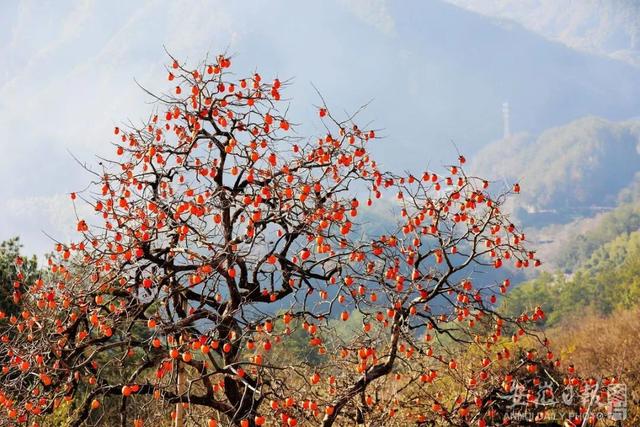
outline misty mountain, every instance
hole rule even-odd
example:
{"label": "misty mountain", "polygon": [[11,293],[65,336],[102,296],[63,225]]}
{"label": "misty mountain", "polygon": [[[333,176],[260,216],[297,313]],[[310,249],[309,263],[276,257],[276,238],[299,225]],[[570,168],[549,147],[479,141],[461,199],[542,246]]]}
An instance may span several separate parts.
{"label": "misty mountain", "polygon": [[[292,4],[287,7],[292,14],[304,16],[316,13],[322,23],[310,33],[306,20],[288,22],[266,38],[260,28],[245,35],[237,47],[241,65],[268,64],[264,74],[276,73],[281,77],[295,77],[295,83],[288,91],[293,100],[291,113],[303,123],[311,104],[318,104],[319,99],[307,82],[312,82],[322,93],[333,111],[354,110],[367,101],[373,100],[359,117],[359,123],[370,123],[384,139],[372,145],[372,149],[386,168],[421,170],[426,167],[437,167],[457,157],[454,144],[469,157],[487,142],[502,136],[502,102],[509,101],[512,111],[512,129],[536,133],[587,115],[596,115],[612,120],[635,118],[640,112],[640,71],[630,65],[604,57],[577,51],[516,25],[505,25],[491,18],[467,11],[442,1],[412,2],[412,7],[392,2],[387,5],[394,24],[390,32],[382,32],[366,24],[354,23],[349,16],[338,15],[328,20],[320,5]],[[331,49],[302,63],[298,57],[315,45],[340,45],[340,49]],[[348,32],[348,36],[336,41],[337,30]],[[247,59],[241,53],[250,50],[258,53]],[[301,35],[292,39],[292,33]]]}
{"label": "misty mountain", "polygon": [[583,51],[608,56],[640,67],[640,3],[635,0],[582,0],[578,1],[560,0],[446,0],[453,4],[484,15],[512,20],[535,32],[573,48]]}
{"label": "misty mountain", "polygon": [[[535,134],[591,114],[616,121],[637,117],[640,111],[640,69],[619,61],[571,49],[516,24],[505,23],[440,1],[388,2],[384,9],[376,9],[377,2],[349,0],[322,2],[274,2],[262,0],[248,8],[242,3],[231,2],[214,6],[198,2],[190,8],[189,21],[180,20],[183,10],[177,3],[163,9],[133,2],[93,2],[80,24],[70,18],[69,25],[60,25],[71,5],[47,4],[31,7],[34,18],[28,25],[10,13],[0,15],[7,29],[0,51],[7,59],[6,82],[0,90],[0,127],[5,135],[20,135],[19,144],[7,136],[4,146],[12,156],[0,156],[0,182],[12,183],[0,187],[0,239],[20,234],[28,250],[43,254],[52,244],[41,230],[63,242],[72,237],[75,215],[66,194],[84,188],[91,177],[67,152],[95,167],[94,155],[113,156],[109,142],[114,126],[147,117],[150,99],[140,90],[133,79],[155,93],[170,89],[163,66],[168,63],[162,44],[177,57],[192,64],[206,53],[230,52],[238,77],[258,71],[266,78],[277,77],[292,84],[283,93],[292,102],[288,113],[296,135],[304,138],[326,132],[318,119],[316,106],[322,102],[311,83],[322,93],[332,112],[341,117],[372,101],[357,118],[358,125],[375,128],[379,137],[369,145],[383,169],[420,171],[436,169],[457,159],[456,146],[469,159],[488,142],[502,136],[502,102],[511,103],[511,130]],[[24,165],[38,165],[36,173],[24,173]],[[216,10],[215,25],[207,16]],[[118,18],[132,16],[129,25]],[[33,116],[43,121],[33,127]],[[49,78],[41,79],[44,69]],[[147,22],[155,23],[144,31]],[[492,169],[487,176],[497,177]],[[358,10],[362,19],[353,17]]]}

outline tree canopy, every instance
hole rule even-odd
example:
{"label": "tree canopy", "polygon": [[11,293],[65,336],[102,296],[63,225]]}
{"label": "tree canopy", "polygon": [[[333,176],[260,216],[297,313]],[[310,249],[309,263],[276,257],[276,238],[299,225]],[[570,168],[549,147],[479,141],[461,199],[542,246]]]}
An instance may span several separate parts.
{"label": "tree canopy", "polygon": [[[171,419],[177,424],[249,426],[271,424],[353,424],[369,420],[379,425],[444,423],[481,426],[510,416],[501,392],[523,391],[532,410],[547,411],[537,395],[540,377],[561,368],[545,339],[528,328],[545,314],[539,306],[510,318],[495,311],[496,295],[507,293],[509,280],[477,288],[473,275],[479,269],[498,269],[508,264],[522,269],[541,265],[522,232],[500,208],[519,191],[519,185],[501,189],[487,179],[466,175],[463,155],[441,173],[433,170],[400,174],[382,170],[368,152],[371,144],[379,143],[374,129],[358,126],[355,116],[338,117],[323,104],[317,108],[323,132],[310,138],[297,135],[282,94],[288,83],[255,73],[241,78],[230,72],[231,58],[221,56],[192,68],[173,60],[167,71],[172,91],[154,96],[156,108],[142,127],[115,127],[114,159],[104,159],[90,189],[70,195],[74,202],[92,205],[96,216],[77,219],[78,240],[57,245],[47,264],[47,274],[32,280],[22,275],[26,261],[18,257],[15,301],[20,313],[1,322],[3,368],[0,389],[1,418],[10,424],[35,423],[67,402],[73,402],[70,425],[133,424]],[[358,224],[359,214],[384,197],[399,205],[396,231],[364,236]],[[280,351],[292,339],[319,357],[290,360]],[[581,380],[570,367],[564,384],[579,389],[593,385],[593,379]],[[118,420],[108,418],[107,407],[118,406]],[[353,319],[358,328],[336,326]]]}

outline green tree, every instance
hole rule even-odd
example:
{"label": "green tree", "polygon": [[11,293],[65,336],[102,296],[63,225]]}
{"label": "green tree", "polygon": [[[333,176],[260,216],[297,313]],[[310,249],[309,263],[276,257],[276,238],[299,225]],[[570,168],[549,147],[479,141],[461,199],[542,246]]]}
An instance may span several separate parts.
{"label": "green tree", "polygon": [[[35,255],[29,258],[21,255],[20,252],[22,246],[18,237],[14,237],[0,243],[0,310],[8,315],[15,314],[18,310],[19,306],[12,302],[14,292],[20,292],[20,288],[15,288],[15,283],[19,281],[23,283],[29,283],[37,276],[37,261]],[[23,262],[21,273],[23,277],[19,279],[16,267],[16,262]]]}

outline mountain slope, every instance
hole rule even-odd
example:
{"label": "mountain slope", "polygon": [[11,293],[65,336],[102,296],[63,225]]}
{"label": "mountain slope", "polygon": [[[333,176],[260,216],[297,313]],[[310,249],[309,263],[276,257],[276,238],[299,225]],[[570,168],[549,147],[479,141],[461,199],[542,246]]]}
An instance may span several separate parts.
{"label": "mountain slope", "polygon": [[576,313],[583,313],[588,307],[605,316],[620,308],[627,309],[640,304],[640,230],[629,233],[622,233],[615,238],[596,249],[588,259],[581,264],[574,274],[567,276],[561,273],[556,274],[544,273],[535,279],[518,285],[505,301],[504,309],[511,314],[518,315],[533,306],[541,305],[547,315],[547,325],[552,325],[565,318],[569,318]]}
{"label": "mountain slope", "polygon": [[488,16],[513,20],[527,28],[548,38],[582,51],[604,55],[640,67],[640,3],[634,0],[584,0],[578,1],[560,0],[446,0],[449,2],[463,8]]}
{"label": "mountain slope", "polygon": [[556,215],[545,222],[565,222],[578,216],[590,216],[601,209],[617,206],[619,193],[633,183],[636,175],[640,170],[640,120],[635,120],[616,123],[596,117],[586,117],[563,126],[547,130],[537,137],[521,134],[492,143],[479,152],[472,165],[474,172],[521,182],[522,194],[517,201],[521,217],[527,217],[521,212]]}

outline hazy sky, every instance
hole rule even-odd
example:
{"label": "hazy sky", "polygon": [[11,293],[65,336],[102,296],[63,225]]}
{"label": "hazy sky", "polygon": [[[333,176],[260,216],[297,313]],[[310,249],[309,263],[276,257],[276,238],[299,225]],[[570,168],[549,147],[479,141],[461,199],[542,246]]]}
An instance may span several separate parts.
{"label": "hazy sky", "polygon": [[[518,26],[493,21],[436,0],[392,2],[380,0],[265,1],[6,1],[0,3],[0,240],[20,234],[28,252],[42,253],[52,246],[44,231],[63,241],[71,238],[74,214],[68,193],[85,188],[91,178],[72,158],[70,153],[88,164],[96,164],[95,155],[111,153],[112,126],[142,119],[153,108],[134,80],[154,91],[168,90],[165,68],[168,62],[163,45],[175,56],[193,63],[224,50],[234,56],[234,71],[246,75],[258,68],[264,76],[294,79],[287,94],[293,98],[291,112],[292,121],[307,122],[315,117],[313,104],[320,102],[310,84],[318,87],[334,110],[352,111],[368,101],[373,101],[360,120],[382,130],[383,138],[374,149],[387,168],[418,169],[450,162],[454,157],[454,144],[468,154],[501,135],[501,102],[507,98],[513,107],[513,130],[535,132],[590,113],[617,119],[633,117],[640,111],[640,75],[637,70],[623,63],[579,53],[530,33]],[[303,136],[317,129],[313,123],[298,130]]]}

